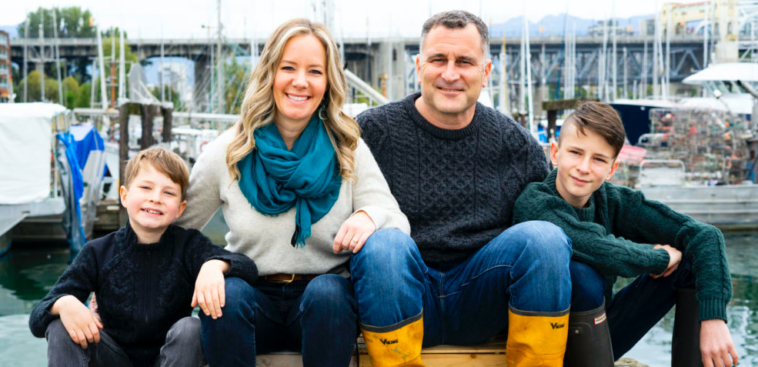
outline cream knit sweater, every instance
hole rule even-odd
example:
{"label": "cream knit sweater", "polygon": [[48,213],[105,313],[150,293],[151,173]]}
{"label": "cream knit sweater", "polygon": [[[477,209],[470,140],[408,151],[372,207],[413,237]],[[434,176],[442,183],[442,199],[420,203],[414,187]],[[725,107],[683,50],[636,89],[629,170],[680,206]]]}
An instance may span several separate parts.
{"label": "cream knit sweater", "polygon": [[312,225],[312,232],[304,248],[294,248],[290,243],[295,227],[295,208],[275,216],[263,215],[254,209],[242,193],[236,180],[232,180],[225,161],[227,147],[234,137],[231,128],[208,145],[198,159],[191,173],[190,184],[187,194],[187,208],[176,224],[186,228],[202,229],[221,206],[223,214],[230,231],[226,234],[227,250],[249,256],[256,264],[261,276],[280,273],[308,274],[337,273],[346,276],[350,252],[344,252],[337,255],[333,253],[333,240],[343,222],[358,210],[366,211],[378,228],[395,228],[409,234],[410,226],[406,216],[402,213],[369,149],[361,138],[354,154],[356,180],[343,180],[338,198],[331,210],[320,220]]}

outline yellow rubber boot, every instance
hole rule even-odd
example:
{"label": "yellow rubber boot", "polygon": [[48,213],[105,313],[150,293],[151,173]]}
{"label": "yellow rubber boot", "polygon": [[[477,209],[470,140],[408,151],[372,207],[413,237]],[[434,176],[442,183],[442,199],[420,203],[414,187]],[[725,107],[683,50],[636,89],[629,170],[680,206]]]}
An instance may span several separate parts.
{"label": "yellow rubber boot", "polygon": [[[421,353],[423,337],[423,313],[414,317],[407,319],[400,323],[389,327],[384,327],[378,328],[361,324],[361,328],[370,359],[373,367],[394,367],[398,366],[417,367],[423,367],[425,366],[421,360]],[[388,331],[385,329],[393,329]]]}
{"label": "yellow rubber boot", "polygon": [[536,312],[520,311],[510,307],[509,312],[508,338],[506,345],[506,353],[507,367],[538,367],[562,367],[565,352],[568,333],[569,310],[557,312]]}

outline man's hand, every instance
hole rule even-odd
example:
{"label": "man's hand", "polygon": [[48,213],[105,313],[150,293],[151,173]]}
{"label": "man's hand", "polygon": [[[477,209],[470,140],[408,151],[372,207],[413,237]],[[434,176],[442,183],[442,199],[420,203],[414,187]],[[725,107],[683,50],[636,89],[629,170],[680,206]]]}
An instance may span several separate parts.
{"label": "man's hand", "polygon": [[102,324],[93,315],[88,308],[75,297],[70,295],[59,298],[53,305],[50,313],[60,315],[61,321],[73,341],[78,344],[85,350],[89,343],[98,343],[100,340],[99,330],[103,328]]}
{"label": "man's hand", "polygon": [[704,367],[724,367],[736,366],[739,361],[729,330],[724,321],[720,319],[706,320],[701,322],[700,345],[702,360]]}
{"label": "man's hand", "polygon": [[199,304],[206,316],[211,316],[214,320],[223,315],[221,309],[225,306],[225,284],[224,273],[229,270],[229,264],[221,260],[209,260],[202,265],[197,278],[191,305],[193,307]]}
{"label": "man's hand", "polygon": [[348,250],[354,253],[359,252],[367,240],[376,230],[376,225],[366,212],[358,211],[347,219],[342,225],[334,239],[333,247],[333,251],[336,255],[344,250]]}
{"label": "man's hand", "polygon": [[668,252],[670,260],[668,266],[665,271],[661,274],[650,274],[651,277],[655,279],[662,277],[667,277],[677,269],[681,261],[682,257],[682,253],[675,248],[668,245],[661,245],[659,244],[654,246],[654,249],[663,249]]}

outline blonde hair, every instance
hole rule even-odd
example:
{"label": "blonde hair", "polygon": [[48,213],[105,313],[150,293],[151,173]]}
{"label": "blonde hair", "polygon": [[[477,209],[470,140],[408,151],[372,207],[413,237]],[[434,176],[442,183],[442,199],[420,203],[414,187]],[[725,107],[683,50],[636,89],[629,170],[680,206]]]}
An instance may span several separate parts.
{"label": "blonde hair", "polygon": [[148,165],[157,171],[165,175],[180,186],[181,194],[180,199],[184,200],[187,189],[189,185],[189,170],[185,162],[179,155],[164,148],[158,147],[154,147],[143,150],[139,152],[127,162],[124,172],[123,186],[128,188],[131,183],[138,174],[140,169],[144,169]]}
{"label": "blonde hair", "polygon": [[238,180],[241,176],[236,164],[255,149],[254,131],[272,122],[277,112],[272,90],[275,76],[287,42],[296,36],[314,35],[325,48],[326,62],[327,90],[321,103],[326,105],[324,123],[335,150],[340,167],[340,175],[346,179],[354,177],[354,153],[360,133],[357,123],[341,110],[346,98],[347,84],[336,45],[325,26],[305,19],[293,19],[279,26],[271,36],[264,47],[260,59],[253,72],[241,108],[241,118],[234,124],[235,136],[227,148],[226,161],[231,177]]}

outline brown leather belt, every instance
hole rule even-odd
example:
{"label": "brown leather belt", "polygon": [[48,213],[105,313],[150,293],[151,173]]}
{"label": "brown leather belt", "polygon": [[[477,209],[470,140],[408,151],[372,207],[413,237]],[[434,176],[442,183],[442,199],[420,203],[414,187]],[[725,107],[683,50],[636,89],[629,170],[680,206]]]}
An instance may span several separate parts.
{"label": "brown leather belt", "polygon": [[294,281],[309,281],[315,278],[321,274],[271,274],[263,277],[265,281],[271,282],[282,283],[290,283]]}

